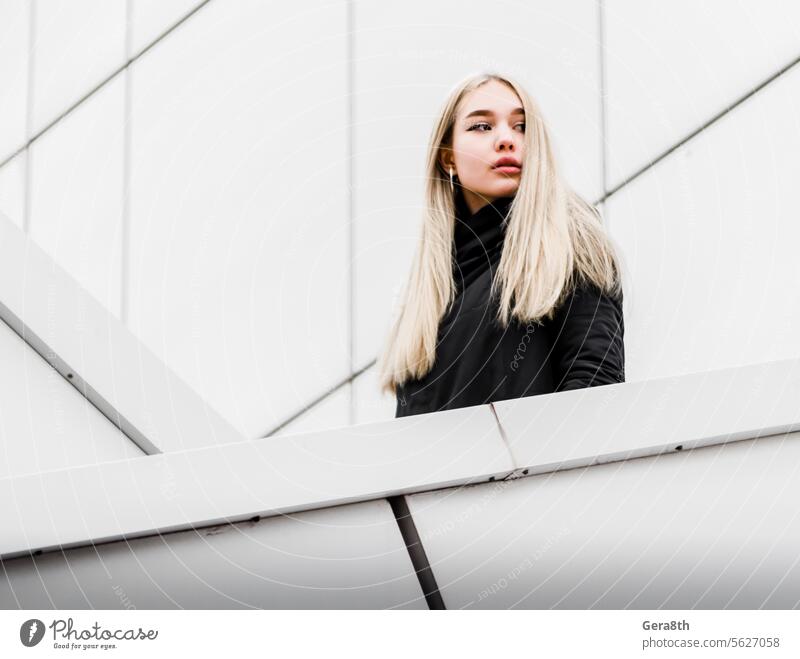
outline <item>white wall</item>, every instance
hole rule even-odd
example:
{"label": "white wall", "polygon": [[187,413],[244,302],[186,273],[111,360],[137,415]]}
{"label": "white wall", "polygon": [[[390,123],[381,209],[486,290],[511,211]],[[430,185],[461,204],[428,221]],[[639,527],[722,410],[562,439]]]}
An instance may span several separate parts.
{"label": "white wall", "polygon": [[[143,456],[142,451],[88,401],[4,322],[0,321],[0,361],[3,365],[3,377],[0,381],[0,478]],[[3,505],[15,506],[14,501]]]}
{"label": "white wall", "polygon": [[800,55],[800,5],[783,0],[745,0],[732,3],[725,0],[705,0],[700,3],[687,1],[666,3],[655,0],[604,0],[607,89],[608,95],[608,185],[613,187],[707,122],[737,99],[777,72]]}
{"label": "white wall", "polygon": [[273,5],[257,1],[231,3],[211,2],[132,65],[130,254],[129,320],[131,328],[247,435],[254,437],[274,426],[348,375],[348,307],[345,5]]}
{"label": "white wall", "polygon": [[[787,2],[679,2],[668,5],[617,0],[515,5],[468,3],[305,2],[297,5],[221,0],[80,0],[76,2],[1,0],[0,5],[0,100],[0,211],[11,217],[237,428],[254,438],[280,426],[284,433],[394,417],[394,400],[377,394],[375,368],[352,377],[375,358],[388,327],[393,303],[407,274],[420,222],[425,150],[434,115],[450,87],[465,74],[485,68],[507,71],[525,83],[547,118],[562,168],[573,185],[592,202],[610,192],[603,213],[625,261],[627,375],[637,379],[793,356],[800,312],[793,300],[797,282],[790,251],[794,236],[793,185],[797,172],[796,73],[789,71],[618,191],[616,186],[789,64],[800,54],[797,9]],[[326,392],[334,392],[289,424],[284,423]],[[92,94],[92,90],[131,59],[131,64]]]}
{"label": "white wall", "polygon": [[0,0],[0,75],[0,88],[3,92],[0,96],[0,163],[24,145],[26,134],[26,120],[28,89],[28,59],[30,24],[30,8],[27,0]]}
{"label": "white wall", "polygon": [[203,4],[203,0],[128,0],[129,14],[128,26],[129,32],[129,44],[128,57],[133,57],[149,46],[166,32]]}
{"label": "white wall", "polygon": [[187,608],[192,609],[426,609],[426,603],[389,504],[383,499],[259,520],[129,540],[5,561],[0,586],[0,608],[46,609],[50,608],[151,609]]}
{"label": "white wall", "polygon": [[791,198],[800,174],[800,67],[791,70],[607,200],[607,216],[626,257],[631,293],[626,312],[626,341],[629,379],[636,380],[795,357],[800,353],[797,338],[800,334],[800,269],[796,247],[800,238],[800,216]]}
{"label": "white wall", "polygon": [[126,0],[71,0],[67,3],[56,0],[33,0],[34,41],[32,47],[32,88],[31,133],[35,135],[125,63]]}
{"label": "white wall", "polygon": [[26,161],[28,157],[27,151],[23,151],[14,157],[0,169],[0,212],[14,222],[21,229],[24,220],[25,206],[25,199]]}
{"label": "white wall", "polygon": [[118,318],[121,311],[121,252],[122,248],[124,79],[123,74],[114,79],[63,119],[56,130],[47,131],[29,147],[29,234],[40,246],[98,299]]}
{"label": "white wall", "polygon": [[789,434],[528,477],[409,496],[409,506],[446,606],[450,609],[551,609],[782,609],[796,606],[800,575],[795,548],[800,536],[800,526],[794,502],[797,494],[800,435]]}

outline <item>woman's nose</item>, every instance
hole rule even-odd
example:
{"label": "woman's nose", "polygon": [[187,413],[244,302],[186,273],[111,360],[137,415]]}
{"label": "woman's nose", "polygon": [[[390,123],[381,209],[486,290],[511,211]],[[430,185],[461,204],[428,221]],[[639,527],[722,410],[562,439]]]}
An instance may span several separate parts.
{"label": "woman's nose", "polygon": [[515,146],[512,132],[508,129],[498,129],[496,147],[499,149],[502,148],[514,150]]}

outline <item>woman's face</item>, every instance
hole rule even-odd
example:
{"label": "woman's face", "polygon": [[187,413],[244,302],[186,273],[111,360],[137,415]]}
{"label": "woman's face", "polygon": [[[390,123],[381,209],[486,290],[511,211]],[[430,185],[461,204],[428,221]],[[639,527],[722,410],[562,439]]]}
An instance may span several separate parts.
{"label": "woman's face", "polygon": [[[496,80],[490,80],[464,97],[454,123],[452,153],[446,149],[442,156],[446,172],[451,165],[454,176],[458,176],[468,206],[473,213],[486,204],[500,197],[513,196],[519,186],[524,144],[525,116],[520,99],[510,87]],[[504,165],[501,159],[509,159],[510,165]]]}

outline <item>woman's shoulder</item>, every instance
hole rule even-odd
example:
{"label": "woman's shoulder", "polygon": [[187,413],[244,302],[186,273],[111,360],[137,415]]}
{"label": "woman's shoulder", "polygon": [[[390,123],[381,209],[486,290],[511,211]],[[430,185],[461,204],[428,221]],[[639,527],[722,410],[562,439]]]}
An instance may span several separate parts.
{"label": "woman's shoulder", "polygon": [[623,301],[623,292],[621,284],[618,279],[611,285],[602,285],[585,278],[580,278],[565,287],[565,292],[554,310],[554,316],[559,317],[566,315],[582,315],[608,312],[621,313]]}

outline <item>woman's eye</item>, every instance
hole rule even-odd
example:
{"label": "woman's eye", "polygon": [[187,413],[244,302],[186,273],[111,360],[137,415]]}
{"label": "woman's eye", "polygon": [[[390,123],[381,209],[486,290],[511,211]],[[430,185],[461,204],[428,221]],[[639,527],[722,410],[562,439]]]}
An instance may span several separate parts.
{"label": "woman's eye", "polygon": [[[480,130],[480,132],[485,132],[480,128],[482,127],[491,128],[490,124],[486,122],[479,122],[472,125],[467,129],[468,131],[475,130]],[[525,123],[520,123],[515,126],[517,128],[521,127],[524,133]]]}

